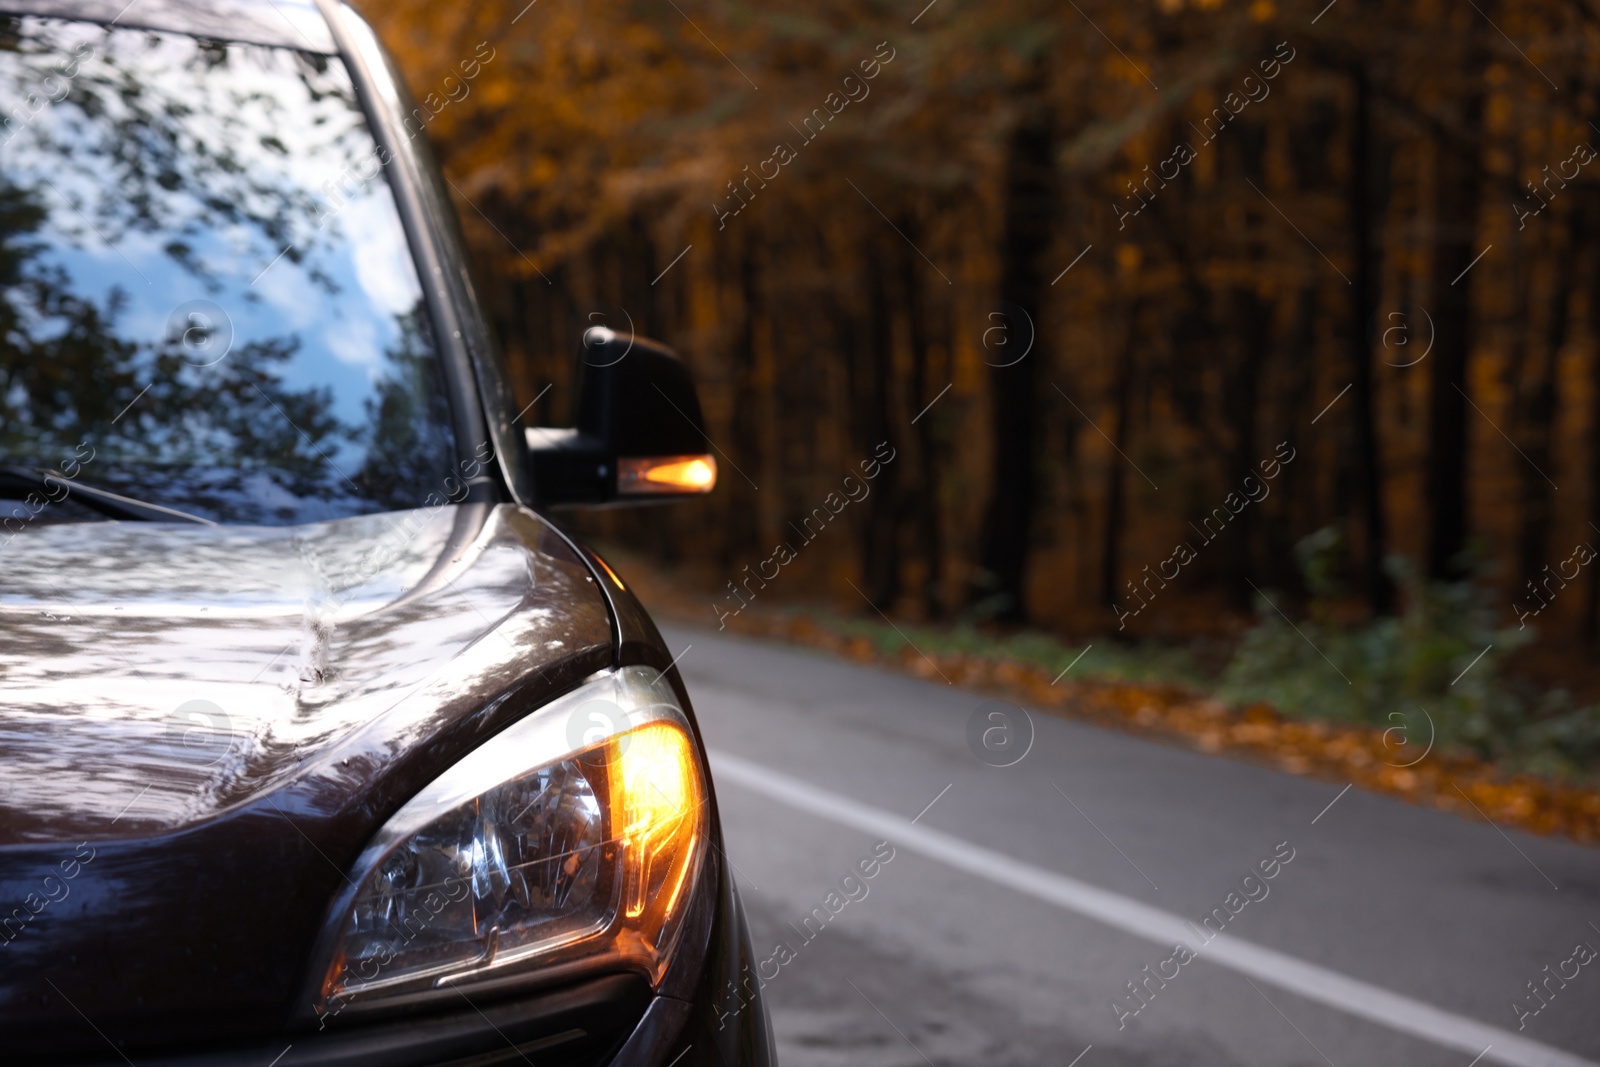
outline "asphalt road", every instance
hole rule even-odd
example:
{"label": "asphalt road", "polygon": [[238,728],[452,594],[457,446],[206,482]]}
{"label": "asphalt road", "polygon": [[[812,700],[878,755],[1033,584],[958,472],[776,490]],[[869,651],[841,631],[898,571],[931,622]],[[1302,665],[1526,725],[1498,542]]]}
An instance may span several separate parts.
{"label": "asphalt road", "polygon": [[[752,926],[783,1067],[904,1067],[961,1065],[1353,1067],[1357,1065],[1600,1065],[1600,962],[1576,946],[1600,947],[1600,852],[1409,806],[1397,801],[1033,713],[1034,742],[1021,761],[1004,768],[982,763],[969,744],[968,721],[987,698],[812,653],[695,629],[667,628],[708,742],[732,862]],[[873,865],[875,844],[886,839],[894,858]]]}

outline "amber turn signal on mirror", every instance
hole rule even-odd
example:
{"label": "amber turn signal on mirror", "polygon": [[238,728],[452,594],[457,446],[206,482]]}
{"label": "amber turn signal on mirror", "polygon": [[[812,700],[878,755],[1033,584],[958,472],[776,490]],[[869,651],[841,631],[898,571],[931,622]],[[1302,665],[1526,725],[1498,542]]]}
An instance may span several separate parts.
{"label": "amber turn signal on mirror", "polygon": [[708,454],[633,458],[624,457],[618,460],[617,481],[617,494],[626,496],[649,495],[702,494],[711,492],[716,483],[717,469],[714,457]]}

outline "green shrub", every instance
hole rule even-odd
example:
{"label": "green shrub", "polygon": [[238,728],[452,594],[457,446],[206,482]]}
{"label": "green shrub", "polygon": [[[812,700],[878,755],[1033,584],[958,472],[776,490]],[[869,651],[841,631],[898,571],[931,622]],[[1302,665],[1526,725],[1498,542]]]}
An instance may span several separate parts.
{"label": "green shrub", "polygon": [[1588,776],[1600,768],[1600,707],[1573,708],[1565,691],[1544,692],[1506,677],[1501,669],[1505,657],[1531,640],[1533,631],[1497,627],[1498,610],[1485,586],[1477,582],[1427,583],[1401,560],[1390,560],[1390,570],[1402,592],[1403,612],[1362,625],[1342,625],[1333,619],[1327,598],[1337,592],[1329,559],[1339,550],[1335,536],[1320,530],[1296,547],[1312,598],[1306,619],[1291,623],[1277,610],[1285,604],[1276,594],[1260,605],[1261,622],[1248,631],[1218,682],[1217,696],[1235,704],[1265,701],[1289,716],[1405,727],[1394,739],[1424,745],[1431,720],[1438,746],[1467,750],[1514,768],[1561,776]]}

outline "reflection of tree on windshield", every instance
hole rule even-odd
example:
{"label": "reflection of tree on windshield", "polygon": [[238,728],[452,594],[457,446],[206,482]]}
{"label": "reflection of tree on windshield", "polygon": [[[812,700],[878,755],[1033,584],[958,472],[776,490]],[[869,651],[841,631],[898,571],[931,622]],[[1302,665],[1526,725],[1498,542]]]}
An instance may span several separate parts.
{"label": "reflection of tree on windshield", "polygon": [[[66,271],[37,263],[42,244],[27,237],[45,217],[20,190],[0,184],[0,282],[8,296],[0,304],[0,454],[35,457],[52,467],[86,437],[101,441],[96,459],[104,480],[160,499],[163,488],[207,512],[233,514],[252,505],[247,493],[262,475],[297,497],[325,497],[343,491],[327,484],[330,467],[322,452],[337,438],[356,440],[359,430],[341,425],[331,414],[327,389],[289,389],[275,372],[294,352],[295,342],[283,339],[249,342],[212,367],[190,367],[177,341],[147,346],[118,337],[116,320],[128,301],[116,291],[104,308],[73,293]],[[125,416],[124,435],[105,434],[114,417],[142,390],[141,406]],[[136,479],[118,478],[126,461],[148,464]],[[232,454],[240,460],[230,467],[217,467],[218,457]]]}
{"label": "reflection of tree on windshield", "polygon": [[437,465],[437,457],[450,454],[451,442],[440,432],[450,419],[446,394],[428,385],[437,373],[431,365],[435,358],[426,319],[426,310],[420,301],[411,311],[400,317],[401,341],[386,352],[392,377],[378,386],[376,397],[366,399],[367,423],[372,429],[367,465],[352,477],[370,498],[393,508],[415,507],[420,495],[444,491],[441,482],[450,471]]}
{"label": "reflection of tree on windshield", "polygon": [[[62,56],[91,39],[94,56],[79,64],[68,90],[8,135],[0,173],[0,462],[53,467],[88,437],[98,452],[86,480],[226,521],[288,522],[420,504],[450,470],[454,447],[440,369],[414,269],[383,176],[359,189],[331,218],[320,187],[342,181],[374,146],[339,61],[278,49],[29,18],[0,18],[0,92],[24,94],[61,69]],[[200,297],[210,302],[230,344],[213,359],[192,360],[178,309]]]}
{"label": "reflection of tree on windshield", "polygon": [[34,452],[29,446],[40,438],[75,443],[90,425],[109,423],[137,346],[114,337],[107,317],[114,318],[117,308],[102,309],[74,293],[65,271],[36,262],[46,245],[34,236],[47,216],[37,197],[0,180],[0,288],[5,295],[0,304],[0,450],[5,455]]}
{"label": "reflection of tree on windshield", "polygon": [[[261,238],[251,251],[263,264],[292,243],[286,258],[297,263],[308,257],[319,237],[315,223],[325,197],[316,185],[282,180],[293,161],[281,128],[297,123],[310,151],[332,176],[352,166],[368,148],[362,117],[347,79],[330,71],[329,57],[280,49],[111,30],[95,47],[93,57],[78,64],[62,101],[73,114],[58,123],[29,124],[30,148],[49,160],[56,185],[89,199],[82,212],[112,246],[130,231],[160,236],[171,259],[215,290],[217,273],[195,250],[207,235],[228,227],[251,231]],[[19,100],[58,75],[68,44],[83,37],[83,25],[2,17],[0,37],[12,51],[4,97]],[[299,82],[298,97],[291,106],[277,86],[265,92],[260,75]],[[337,283],[313,266],[311,274],[332,291]],[[167,77],[151,78],[152,64],[172,68]]]}

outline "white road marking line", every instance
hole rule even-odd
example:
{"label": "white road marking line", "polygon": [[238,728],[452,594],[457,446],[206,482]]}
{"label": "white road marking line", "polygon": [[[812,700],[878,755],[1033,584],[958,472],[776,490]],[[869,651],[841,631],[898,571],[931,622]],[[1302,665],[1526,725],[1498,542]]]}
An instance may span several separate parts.
{"label": "white road marking line", "polygon": [[[753,790],[786,805],[849,828],[859,830],[978,877],[1165,947],[1195,940],[1189,925],[1178,915],[911,822],[900,815],[856,801],[726,752],[711,750],[713,777]],[[1488,1061],[1515,1067],[1600,1067],[1595,1062],[1478,1021],[1223,933],[1197,951],[1196,956],[1302,997],[1446,1048],[1485,1056]]]}
{"label": "white road marking line", "polygon": [[940,799],[953,787],[953,782],[947,784],[929,804],[915,817],[910,821],[913,823],[917,822]]}

